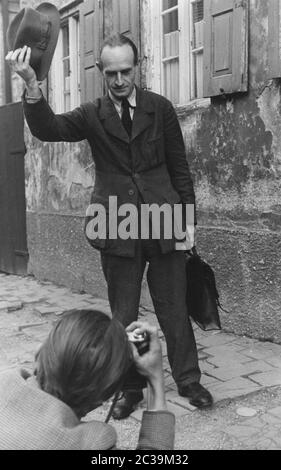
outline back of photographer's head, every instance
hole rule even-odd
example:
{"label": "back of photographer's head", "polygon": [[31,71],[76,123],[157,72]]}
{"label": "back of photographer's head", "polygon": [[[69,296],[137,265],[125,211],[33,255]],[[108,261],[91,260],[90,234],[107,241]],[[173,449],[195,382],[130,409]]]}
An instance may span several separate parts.
{"label": "back of photographer's head", "polygon": [[123,326],[115,319],[111,320],[108,316],[98,310],[75,310],[70,312],[66,312],[50,333],[37,354],[36,375],[41,389],[60,399],[73,409],[77,416],[82,417],[97,406],[97,404],[110,398],[118,389],[121,385],[125,375],[132,363],[132,352]]}

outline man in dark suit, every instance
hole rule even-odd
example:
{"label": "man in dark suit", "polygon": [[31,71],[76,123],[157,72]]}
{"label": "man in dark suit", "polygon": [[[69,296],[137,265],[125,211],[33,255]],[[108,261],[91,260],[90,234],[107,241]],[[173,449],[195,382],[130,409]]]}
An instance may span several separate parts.
{"label": "man in dark suit", "polygon": [[[114,35],[105,41],[102,47],[99,67],[107,86],[107,95],[90,103],[83,104],[71,112],[55,115],[43,97],[34,70],[29,66],[30,50],[25,48],[9,52],[7,59],[12,67],[26,82],[26,91],[23,97],[24,112],[32,134],[43,141],[65,141],[72,142],[87,139],[92,149],[96,172],[96,179],[91,204],[101,204],[109,212],[109,196],[116,196],[117,209],[128,203],[139,209],[145,204],[155,204],[159,207],[165,204],[172,208],[174,204],[195,205],[195,197],[180,126],[172,104],[165,97],[137,88],[135,84],[138,55],[135,45],[127,38],[121,35]],[[185,252],[176,249],[176,237],[165,238],[161,225],[159,240],[154,239],[151,233],[147,239],[133,237],[126,239],[119,234],[112,238],[94,237],[91,231],[94,212],[91,208],[86,223],[86,234],[91,244],[101,251],[101,261],[108,288],[109,300],[113,314],[126,326],[137,319],[143,274],[148,262],[147,281],[157,317],[166,339],[168,356],[173,376],[180,395],[188,398],[191,404],[200,408],[212,405],[212,395],[199,383],[201,377],[194,334],[186,309]],[[142,390],[128,390],[117,404],[114,415],[117,420],[127,417],[142,398]],[[152,232],[156,231],[155,220],[148,223]],[[140,215],[137,222],[142,222]]]}

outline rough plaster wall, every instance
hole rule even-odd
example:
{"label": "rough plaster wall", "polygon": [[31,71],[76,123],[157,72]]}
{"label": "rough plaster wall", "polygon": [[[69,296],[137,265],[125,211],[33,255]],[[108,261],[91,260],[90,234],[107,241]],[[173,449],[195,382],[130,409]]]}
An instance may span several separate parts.
{"label": "rough plaster wall", "polygon": [[64,285],[81,292],[88,292],[99,297],[101,296],[105,298],[107,294],[98,251],[93,249],[85,240],[83,229],[83,217],[71,215],[54,214],[50,214],[27,212],[27,222],[29,237],[29,243],[32,248],[32,255],[30,259],[29,268],[31,272],[35,273],[37,278],[43,280],[51,280],[59,285]]}
{"label": "rough plaster wall", "polygon": [[28,151],[26,157],[26,187],[27,211],[57,212],[80,214],[84,214],[86,210],[86,206],[90,199],[94,178],[94,171],[91,162],[88,147],[85,143],[72,145],[63,143],[52,144],[42,143],[31,137],[28,130],[26,130],[26,140]]}

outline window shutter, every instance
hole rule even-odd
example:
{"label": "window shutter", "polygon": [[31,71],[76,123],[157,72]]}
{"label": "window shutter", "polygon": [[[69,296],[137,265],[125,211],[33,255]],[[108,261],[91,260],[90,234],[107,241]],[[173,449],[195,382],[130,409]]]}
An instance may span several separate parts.
{"label": "window shutter", "polygon": [[281,49],[280,45],[281,35],[281,7],[280,0],[269,0],[268,21],[268,77],[269,79],[273,78],[277,78],[281,77]]}
{"label": "window shutter", "polygon": [[[123,34],[130,38],[134,42],[138,49],[140,58],[140,0],[113,0],[113,31]],[[136,83],[140,86],[140,71],[139,69],[136,78]]]}
{"label": "window shutter", "polygon": [[103,94],[103,82],[102,77],[96,64],[97,59],[98,61],[102,37],[102,17],[99,0],[86,0],[80,7],[80,51],[81,73],[81,100],[82,102],[92,101]]}
{"label": "window shutter", "polygon": [[204,19],[205,23],[204,38],[204,97],[208,97],[232,93],[247,91],[248,87],[248,0],[204,0]]}
{"label": "window shutter", "polygon": [[113,0],[113,26],[114,32],[118,32],[127,36],[132,39],[138,48],[140,44],[140,7],[139,0]]}

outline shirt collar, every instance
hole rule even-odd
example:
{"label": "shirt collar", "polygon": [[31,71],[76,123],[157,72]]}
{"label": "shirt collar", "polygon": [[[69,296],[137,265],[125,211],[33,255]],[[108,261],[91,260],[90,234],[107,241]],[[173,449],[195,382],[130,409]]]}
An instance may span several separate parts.
{"label": "shirt collar", "polygon": [[[130,106],[131,108],[135,108],[136,106],[136,88],[135,86],[130,96],[127,98]],[[109,91],[109,96],[111,100],[117,108],[118,107],[121,111],[122,105],[121,101],[116,100],[112,94],[110,90]]]}

